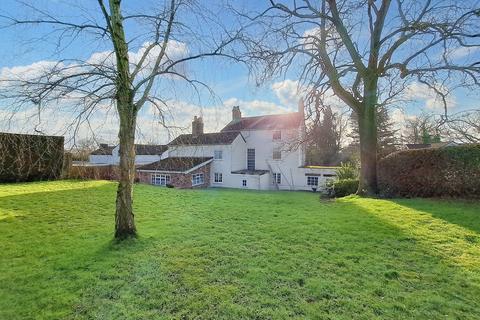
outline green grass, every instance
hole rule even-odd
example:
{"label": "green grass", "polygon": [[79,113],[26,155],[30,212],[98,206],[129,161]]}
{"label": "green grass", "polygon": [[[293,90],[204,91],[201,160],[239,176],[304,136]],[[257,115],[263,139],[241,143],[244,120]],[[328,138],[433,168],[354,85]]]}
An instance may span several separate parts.
{"label": "green grass", "polygon": [[320,201],[314,193],[287,192],[256,192],[229,190],[179,190],[140,185],[135,188],[135,211],[140,238],[119,244],[112,241],[115,184],[101,181],[93,182],[63,181],[8,185],[0,185],[0,319],[334,319],[474,319],[480,316],[480,204],[472,202],[421,200],[376,200],[351,197],[335,201]]}

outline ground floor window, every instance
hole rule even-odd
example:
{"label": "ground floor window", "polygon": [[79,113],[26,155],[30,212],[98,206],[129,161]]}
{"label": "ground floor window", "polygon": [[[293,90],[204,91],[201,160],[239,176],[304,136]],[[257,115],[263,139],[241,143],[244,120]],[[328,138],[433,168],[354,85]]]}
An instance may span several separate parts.
{"label": "ground floor window", "polygon": [[273,182],[271,183],[276,184],[281,184],[281,174],[279,173],[273,173]]}
{"label": "ground floor window", "polygon": [[247,180],[243,179],[245,180],[242,180],[242,186],[246,187],[247,185]]}
{"label": "ground floor window", "polygon": [[307,185],[310,186],[318,186],[318,176],[307,176]]}
{"label": "ground floor window", "polygon": [[200,185],[204,184],[204,175],[203,173],[199,173],[197,174],[193,174],[192,177],[192,186]]}
{"label": "ground floor window", "polygon": [[217,183],[222,183],[223,181],[223,177],[222,173],[214,173],[214,182]]}
{"label": "ground floor window", "polygon": [[160,174],[152,174],[151,179],[151,184],[156,185],[165,186],[170,183],[170,175]]}

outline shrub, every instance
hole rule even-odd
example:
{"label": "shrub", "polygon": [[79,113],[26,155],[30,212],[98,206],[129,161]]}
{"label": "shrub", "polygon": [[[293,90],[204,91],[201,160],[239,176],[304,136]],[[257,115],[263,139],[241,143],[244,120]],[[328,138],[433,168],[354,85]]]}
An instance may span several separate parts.
{"label": "shrub", "polygon": [[166,187],[169,188],[174,188],[176,187],[172,184],[166,184]]}
{"label": "shrub", "polygon": [[336,170],[336,176],[337,180],[353,179],[357,179],[358,177],[358,170],[357,166],[353,163],[349,162],[345,163],[341,163],[340,167]]}
{"label": "shrub", "polygon": [[441,196],[460,197],[480,197],[480,145],[464,145],[440,148],[436,148],[400,151],[391,154],[378,162],[378,180],[380,192],[386,196],[427,197]]}
{"label": "shrub", "polygon": [[55,136],[32,135],[20,134],[0,133],[0,182],[8,182],[31,181],[57,179],[61,177],[63,167],[64,153],[64,138]]}
{"label": "shrub", "polygon": [[358,188],[359,183],[359,179],[344,179],[342,180],[337,180],[333,182],[333,192],[335,197],[343,197],[348,195],[355,194]]}

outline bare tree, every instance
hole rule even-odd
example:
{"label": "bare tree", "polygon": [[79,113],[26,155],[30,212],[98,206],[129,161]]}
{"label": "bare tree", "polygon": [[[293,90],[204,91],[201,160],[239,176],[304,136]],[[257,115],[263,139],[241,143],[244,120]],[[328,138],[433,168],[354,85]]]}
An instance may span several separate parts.
{"label": "bare tree", "polygon": [[297,71],[302,85],[324,93],[332,92],[358,114],[360,138],[361,172],[358,194],[369,195],[377,193],[377,176],[376,172],[377,148],[376,110],[379,105],[388,105],[403,93],[410,83],[416,82],[425,85],[439,96],[446,109],[449,91],[458,86],[479,89],[480,60],[468,51],[480,47],[480,11],[478,2],[443,0],[436,1],[398,0],[361,0],[281,1],[269,0],[261,11],[253,12],[239,11],[252,31],[249,58],[260,82],[264,81],[275,75]]}
{"label": "bare tree", "polygon": [[[119,118],[120,174],[116,200],[115,238],[124,238],[137,235],[132,204],[135,169],[135,151],[134,144],[138,113],[146,105],[156,108],[162,116],[169,107],[168,90],[162,84],[171,81],[174,89],[177,82],[182,81],[192,88],[197,95],[202,88],[209,90],[206,84],[195,78],[187,72],[187,62],[213,57],[235,58],[230,47],[238,38],[239,33],[227,30],[214,13],[195,0],[174,0],[156,1],[152,7],[142,2],[142,12],[125,12],[121,0],[99,0],[84,7],[72,3],[72,12],[81,17],[66,20],[44,9],[25,4],[33,13],[25,18],[14,16],[2,16],[5,27],[40,26],[46,30],[45,39],[57,41],[60,51],[74,41],[92,40],[91,46],[92,50],[98,45],[113,48],[86,59],[64,59],[50,64],[35,74],[1,80],[0,95],[14,112],[35,104],[39,111],[47,106],[69,106],[75,114],[74,131],[81,124],[88,121],[89,117],[97,108],[114,107]],[[135,60],[129,49],[137,43],[138,51]],[[183,47],[190,45],[178,55],[174,49]],[[128,39],[125,30],[131,28]]]}
{"label": "bare tree", "polygon": [[480,110],[470,110],[468,111],[460,112],[449,116],[445,122],[445,128],[446,133],[450,140],[462,143],[480,143]]}
{"label": "bare tree", "polygon": [[445,136],[445,130],[442,135],[442,128],[444,125],[444,120],[442,116],[437,114],[429,113],[425,112],[411,118],[406,119],[404,125],[404,129],[402,133],[402,140],[404,143],[417,144],[428,144],[432,142],[432,140],[439,140]]}

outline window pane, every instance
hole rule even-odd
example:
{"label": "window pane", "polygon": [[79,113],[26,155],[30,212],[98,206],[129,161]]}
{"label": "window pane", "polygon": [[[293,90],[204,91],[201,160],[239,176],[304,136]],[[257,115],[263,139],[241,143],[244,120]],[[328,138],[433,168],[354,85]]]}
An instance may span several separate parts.
{"label": "window pane", "polygon": [[250,170],[255,170],[255,149],[247,149],[247,169]]}
{"label": "window pane", "polygon": [[281,158],[281,150],[277,148],[276,147],[273,151],[273,159],[276,160],[280,160]]}
{"label": "window pane", "polygon": [[316,176],[307,176],[307,185],[312,186],[318,186],[318,177]]}
{"label": "window pane", "polygon": [[214,153],[214,159],[221,160],[219,159],[223,159],[223,151],[221,150],[215,150]]}
{"label": "window pane", "polygon": [[273,140],[280,140],[281,138],[281,131],[274,131],[273,134]]}
{"label": "window pane", "polygon": [[279,173],[273,173],[273,182],[271,183],[276,184],[281,184],[281,174]]}

